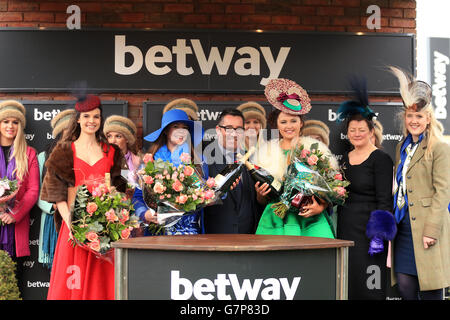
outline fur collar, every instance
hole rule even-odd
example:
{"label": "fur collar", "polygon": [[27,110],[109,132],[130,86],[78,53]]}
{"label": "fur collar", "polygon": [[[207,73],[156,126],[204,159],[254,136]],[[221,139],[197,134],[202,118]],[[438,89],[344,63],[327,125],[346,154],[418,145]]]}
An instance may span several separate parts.
{"label": "fur collar", "polygon": [[73,186],[75,182],[75,176],[73,170],[73,152],[70,143],[58,143],[51,153],[47,160],[45,164],[47,170],[52,171],[60,178],[66,181],[69,185]]}

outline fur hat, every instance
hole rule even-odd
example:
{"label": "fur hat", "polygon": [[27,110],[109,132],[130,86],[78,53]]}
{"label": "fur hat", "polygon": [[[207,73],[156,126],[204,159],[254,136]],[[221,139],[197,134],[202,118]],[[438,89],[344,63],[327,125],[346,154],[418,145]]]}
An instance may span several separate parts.
{"label": "fur hat", "polygon": [[270,80],[266,86],[264,92],[267,99],[274,107],[282,111],[290,114],[299,115],[305,114],[309,112],[311,108],[311,101],[306,91],[299,85],[293,81],[288,79],[279,78]]}
{"label": "fur hat", "polygon": [[119,132],[124,135],[127,140],[128,144],[132,146],[136,142],[136,138],[137,130],[135,124],[129,119],[122,116],[116,115],[110,115],[105,121],[103,129],[104,134],[107,135],[107,133],[112,131],[115,132]]}
{"label": "fur hat", "polygon": [[197,104],[193,101],[189,99],[185,98],[180,98],[172,101],[167,104],[166,105],[163,110],[163,114],[168,111],[172,109],[179,109],[185,111],[189,118],[194,121],[198,121],[198,117],[197,112],[198,112],[198,108]]}
{"label": "fur hat", "polygon": [[15,100],[5,100],[0,103],[0,120],[11,117],[16,118],[21,122],[22,128],[25,128],[26,122],[25,113],[26,115],[26,110],[24,106],[19,102]]}
{"label": "fur hat", "polygon": [[99,97],[95,95],[89,94],[86,95],[78,99],[75,105],[75,109],[79,112],[88,112],[97,108],[101,106],[101,101]]}
{"label": "fur hat", "polygon": [[52,133],[53,137],[55,137],[63,131],[67,126],[69,122],[69,121],[76,113],[75,109],[68,109],[58,113],[51,121],[51,126],[53,130]]}
{"label": "fur hat", "polygon": [[329,146],[329,137],[330,131],[328,126],[323,122],[319,120],[308,120],[304,122],[304,125],[302,131],[302,135],[306,136],[317,135],[321,137],[323,142],[326,146]]}
{"label": "fur hat", "polygon": [[243,115],[245,120],[253,118],[255,118],[259,120],[261,124],[262,129],[265,129],[267,124],[266,116],[266,112],[264,108],[259,104],[253,101],[249,101],[238,106],[237,110],[241,111]]}

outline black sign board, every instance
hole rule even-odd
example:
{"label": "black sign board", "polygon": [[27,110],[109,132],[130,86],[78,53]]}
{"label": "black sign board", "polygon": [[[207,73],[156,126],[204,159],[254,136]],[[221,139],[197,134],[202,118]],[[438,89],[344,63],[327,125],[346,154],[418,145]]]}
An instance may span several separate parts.
{"label": "black sign board", "polygon": [[387,65],[394,65],[409,71],[415,71],[414,34],[389,34],[278,32],[199,30],[184,31],[164,30],[84,30],[80,31],[11,29],[0,29],[0,42],[2,46],[0,53],[0,90],[20,92],[69,91],[75,82],[87,81],[89,90],[107,92],[208,92],[261,93],[269,78],[289,78],[299,83],[310,93],[348,93],[347,78],[350,74],[366,75],[371,94],[397,94],[398,86],[395,79],[387,70]]}
{"label": "black sign board", "polygon": [[[24,268],[23,279],[24,288],[20,288],[24,300],[41,300],[46,299],[50,278],[50,270],[42,264],[38,262],[39,246],[39,237],[42,211],[36,204],[30,212],[30,250],[31,254],[23,263]],[[26,125],[25,132],[28,145],[36,149],[37,153],[43,152],[53,139],[50,123],[51,119],[59,112],[69,108],[73,108],[75,101],[20,101],[26,108]],[[115,114],[127,116],[128,110],[127,102],[123,101],[102,101],[103,118]]]}
{"label": "black sign board", "polygon": [[[306,115],[305,120],[314,119],[323,121],[330,129],[330,150],[340,159],[349,147],[344,129],[344,123],[336,123],[337,111],[340,103],[329,101],[314,101],[310,112]],[[371,106],[384,128],[383,136],[384,136],[383,148],[394,160],[396,144],[403,138],[400,128],[400,121],[397,116],[401,109],[401,103],[388,102],[390,103],[374,102]],[[199,108],[198,116],[205,131],[203,147],[216,138],[215,130],[214,129],[217,124],[217,120],[223,109],[230,108],[235,108],[245,101],[229,101],[225,102],[209,101],[198,101],[197,104]],[[143,130],[144,136],[160,128],[161,125],[162,111],[167,102],[144,102],[143,107]],[[265,109],[268,115],[273,108],[269,103],[259,102]],[[148,150],[150,143],[144,141],[143,144],[144,151]],[[270,139],[270,131],[266,136]]]}
{"label": "black sign board", "polygon": [[337,270],[336,248],[328,249],[288,251],[221,252],[153,250],[149,252],[145,250],[128,250],[128,300],[226,300],[336,300],[336,284]]}

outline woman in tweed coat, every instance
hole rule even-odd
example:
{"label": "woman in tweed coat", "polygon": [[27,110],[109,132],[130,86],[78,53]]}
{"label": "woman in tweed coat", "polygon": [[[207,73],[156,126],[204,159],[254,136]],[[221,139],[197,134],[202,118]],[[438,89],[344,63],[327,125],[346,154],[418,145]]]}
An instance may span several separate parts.
{"label": "woman in tweed coat", "polygon": [[400,293],[404,299],[412,300],[419,299],[442,299],[442,288],[450,286],[450,216],[447,208],[450,197],[450,146],[443,139],[443,126],[436,120],[431,102],[431,88],[428,84],[416,80],[409,75],[396,68],[390,68],[400,81],[400,91],[405,108],[402,118],[404,127],[404,140],[399,143],[396,150],[394,193],[394,214],[398,224],[398,232],[393,244],[392,265],[393,284],[397,280]]}

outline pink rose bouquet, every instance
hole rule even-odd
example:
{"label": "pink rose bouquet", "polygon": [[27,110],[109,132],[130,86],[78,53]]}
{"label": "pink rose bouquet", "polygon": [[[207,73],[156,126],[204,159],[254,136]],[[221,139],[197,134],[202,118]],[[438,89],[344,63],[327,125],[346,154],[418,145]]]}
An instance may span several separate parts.
{"label": "pink rose bouquet", "polygon": [[[6,207],[12,203],[18,191],[18,182],[15,180],[10,180],[5,177],[6,178],[0,179],[0,206],[2,207]],[[4,225],[2,221],[0,221],[0,225]]]}
{"label": "pink rose bouquet", "polygon": [[92,252],[102,259],[112,262],[112,252],[111,243],[121,239],[127,239],[133,229],[139,227],[138,217],[133,214],[134,210],[130,199],[128,199],[124,193],[117,192],[114,187],[110,187],[106,184],[99,184],[89,192],[86,185],[79,186],[77,192],[73,207],[72,224],[71,228],[73,236],[72,243]]}
{"label": "pink rose bouquet", "polygon": [[[206,206],[217,202],[216,196],[214,190],[215,182],[213,177],[205,181],[192,163],[190,155],[186,153],[182,153],[180,157],[181,163],[178,167],[168,161],[164,161],[160,159],[154,160],[152,154],[147,154],[143,157],[148,160],[142,169],[138,171],[138,175],[140,184],[143,194],[144,201],[148,207],[158,212],[159,227],[168,227],[174,224],[180,219],[183,214],[198,210]],[[155,234],[155,229],[151,231]],[[155,225],[150,227],[154,229]]]}
{"label": "pink rose bouquet", "polygon": [[306,204],[311,203],[311,197],[314,196],[324,200],[331,204],[342,205],[348,196],[348,192],[346,188],[350,183],[343,178],[343,175],[339,168],[333,168],[330,164],[330,159],[319,150],[319,145],[315,143],[311,145],[310,149],[306,149],[304,145],[298,145],[291,151],[291,162],[285,177],[283,193],[279,202],[272,205],[277,216],[283,218],[289,208],[295,207],[302,211],[302,207]]}

